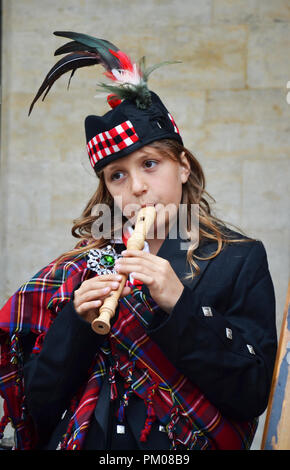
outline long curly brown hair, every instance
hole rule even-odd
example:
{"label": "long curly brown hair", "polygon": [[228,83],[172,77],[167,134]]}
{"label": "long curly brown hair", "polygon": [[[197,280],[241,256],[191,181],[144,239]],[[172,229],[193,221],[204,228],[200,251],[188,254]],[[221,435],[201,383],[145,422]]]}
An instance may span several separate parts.
{"label": "long curly brown hair", "polygon": [[[195,252],[197,248],[196,243],[196,233],[194,240],[189,246],[187,253],[187,259],[191,272],[187,277],[193,278],[199,274],[199,267],[194,259],[211,259],[217,257],[227,243],[248,242],[254,241],[254,239],[247,237],[240,228],[236,229],[241,237],[235,238],[235,232],[228,229],[227,225],[237,228],[232,224],[226,223],[212,214],[211,203],[216,202],[214,198],[205,190],[205,176],[201,165],[191,152],[175,140],[164,139],[147,145],[170,158],[180,162],[180,156],[183,152],[190,163],[191,171],[187,182],[183,184],[182,203],[187,205],[188,209],[187,214],[187,225],[188,233],[191,239],[191,213],[190,209],[192,204],[198,205],[199,218],[198,231],[199,246],[206,241],[216,241],[216,249],[206,258],[199,257]],[[103,171],[98,172],[99,183],[97,189],[87,204],[80,217],[74,220],[74,224],[72,228],[72,235],[79,240],[74,248],[58,257],[55,262],[54,269],[61,263],[89,251],[91,248],[100,248],[104,246],[108,243],[108,236],[97,239],[93,237],[92,227],[100,215],[97,209],[99,204],[104,204],[110,207],[112,222],[114,215],[114,202],[112,197],[106,187]],[[112,223],[111,235],[112,235],[115,228]],[[123,216],[122,223],[128,220]]]}

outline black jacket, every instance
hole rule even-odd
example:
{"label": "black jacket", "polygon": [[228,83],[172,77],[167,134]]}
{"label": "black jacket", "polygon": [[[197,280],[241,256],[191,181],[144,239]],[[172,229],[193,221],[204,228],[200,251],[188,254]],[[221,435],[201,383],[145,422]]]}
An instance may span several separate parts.
{"label": "black jacket", "polygon": [[[203,391],[208,398],[224,415],[237,420],[247,420],[259,416],[266,408],[269,394],[277,344],[275,320],[275,295],[263,244],[258,241],[227,245],[218,256],[210,260],[197,261],[201,271],[198,277],[193,280],[183,280],[184,274],[189,271],[186,261],[186,251],[180,249],[180,239],[175,240],[167,238],[156,255],[168,260],[185,287],[170,316],[164,312],[154,318],[147,332],[177,368]],[[41,354],[28,361],[25,367],[25,389],[28,409],[34,419],[40,438],[40,446],[45,446],[49,442],[49,448],[54,448],[69,419],[69,415],[60,420],[71,398],[82,383],[86,380],[87,372],[97,348],[105,338],[94,333],[89,324],[80,318],[75,311],[71,300],[55,320],[46,336]],[[92,443],[103,440],[100,448],[106,448],[107,421],[109,410],[109,394],[103,390],[102,398],[89,434],[89,448],[97,448]],[[142,401],[133,399],[127,413],[132,431],[137,440],[145,420],[145,409]],[[140,444],[140,448],[162,449],[165,443],[163,434],[155,430],[147,444]],[[207,243],[199,248],[199,256],[206,257],[215,251],[217,243]],[[143,290],[148,294],[148,288],[144,285]]]}

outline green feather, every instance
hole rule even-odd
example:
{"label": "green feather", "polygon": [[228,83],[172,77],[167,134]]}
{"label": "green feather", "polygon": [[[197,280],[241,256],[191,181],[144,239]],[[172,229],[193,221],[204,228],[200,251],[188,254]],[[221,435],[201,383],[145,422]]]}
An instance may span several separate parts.
{"label": "green feather", "polygon": [[152,101],[149,89],[147,87],[145,82],[141,82],[137,85],[122,85],[116,86],[103,83],[99,83],[99,90],[105,91],[110,93],[114,93],[117,96],[122,100],[129,99],[135,101],[138,108],[142,109],[146,109],[150,106]]}
{"label": "green feather", "polygon": [[[159,63],[152,66],[144,70],[143,74],[143,78],[147,83],[150,74],[155,70],[158,68],[163,67],[161,66],[167,65],[181,63],[181,61],[165,61],[160,63]],[[143,59],[142,57],[141,61]],[[144,63],[145,65],[145,62]]]}
{"label": "green feather", "polygon": [[142,75],[144,75],[146,68],[146,57],[144,56],[140,59],[139,60],[138,64],[141,71]]}
{"label": "green feather", "polygon": [[75,40],[75,41],[84,45],[90,48],[94,48],[101,56],[104,60],[111,68],[116,67],[118,61],[109,51],[110,49],[114,51],[118,51],[120,49],[110,42],[106,40],[97,38],[84,34],[80,33],[70,32],[57,31],[53,33],[57,36],[66,37]]}
{"label": "green feather", "polygon": [[115,45],[108,41],[103,39],[100,39],[81,33],[57,31],[53,33],[57,36],[66,37],[72,39],[85,45],[91,47],[100,48],[111,49],[115,51],[119,50]]}

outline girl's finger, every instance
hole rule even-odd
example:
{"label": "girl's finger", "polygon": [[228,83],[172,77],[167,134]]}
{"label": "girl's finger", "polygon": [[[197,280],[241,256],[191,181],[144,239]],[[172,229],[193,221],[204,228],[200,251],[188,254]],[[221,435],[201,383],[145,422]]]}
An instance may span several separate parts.
{"label": "girl's finger", "polygon": [[121,252],[121,255],[124,257],[136,257],[141,258],[141,257],[145,259],[146,258],[157,258],[157,256],[145,251],[139,250],[125,250]]}
{"label": "girl's finger", "polygon": [[136,250],[127,250],[123,252],[122,253],[122,257],[117,259],[116,261],[117,265],[120,262],[130,262],[133,260],[137,261],[138,263],[142,262],[146,263],[150,263],[151,265],[155,265],[157,266],[164,261],[163,258],[157,256],[150,253]]}
{"label": "girl's finger", "polygon": [[100,299],[92,301],[88,302],[85,302],[80,305],[76,308],[75,309],[79,315],[86,315],[90,310],[94,311],[97,316],[98,312],[98,308],[102,305],[103,301]]}
{"label": "girl's finger", "polygon": [[150,264],[146,265],[141,264],[143,263],[127,264],[124,263],[119,265],[116,269],[119,273],[127,275],[131,274],[134,272],[140,274],[142,273],[143,275],[149,277],[147,276],[153,277],[157,279],[160,279],[160,275],[161,271],[159,270],[154,269]]}
{"label": "girl's finger", "polygon": [[136,271],[134,272],[135,271],[131,272],[132,277],[137,280],[149,286],[154,282],[154,278],[151,276],[147,274],[141,273]]}
{"label": "girl's finger", "polygon": [[97,288],[104,283],[113,282],[120,282],[122,278],[120,275],[116,274],[110,274],[108,275],[96,276],[92,278],[85,280],[81,285],[78,290],[79,291],[81,292]]}
{"label": "girl's finger", "polygon": [[110,292],[111,288],[112,287],[108,286],[106,287],[87,291],[81,294],[77,299],[78,304],[84,303],[93,300],[99,300],[97,299],[102,298],[105,296]]}
{"label": "girl's finger", "polygon": [[121,298],[122,297],[129,295],[131,292],[131,288],[129,286],[125,286],[121,294]]}
{"label": "girl's finger", "polygon": [[[140,259],[133,257],[135,258],[128,258],[116,261],[115,268],[118,273],[122,272],[131,272],[131,271],[136,269],[136,267],[140,269],[142,266],[142,270],[149,270],[152,272],[156,272],[160,271],[161,267],[162,267],[160,263],[153,263],[149,260],[145,259],[138,258]],[[127,269],[126,271],[121,270],[124,268],[128,268]]]}
{"label": "girl's finger", "polygon": [[98,294],[103,292],[105,288],[107,293],[109,288],[110,289],[114,290],[119,288],[119,282],[115,281],[105,281],[102,283],[98,283],[95,285],[87,285],[81,289],[76,290],[75,292],[79,298],[84,298],[85,300],[87,295],[93,295],[91,294],[98,296]]}

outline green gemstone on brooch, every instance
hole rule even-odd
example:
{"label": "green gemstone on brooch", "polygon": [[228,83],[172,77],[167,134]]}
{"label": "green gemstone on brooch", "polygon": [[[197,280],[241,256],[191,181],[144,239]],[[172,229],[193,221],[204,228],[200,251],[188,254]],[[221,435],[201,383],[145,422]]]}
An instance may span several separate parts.
{"label": "green gemstone on brooch", "polygon": [[106,255],[102,256],[101,260],[100,260],[103,265],[107,267],[110,267],[114,266],[115,262],[115,260],[113,256],[109,255]]}
{"label": "green gemstone on brooch", "polygon": [[116,259],[120,257],[115,250],[111,245],[107,245],[104,249],[91,249],[88,253],[87,264],[87,268],[95,272],[99,275],[109,274],[116,273],[114,267]]}

